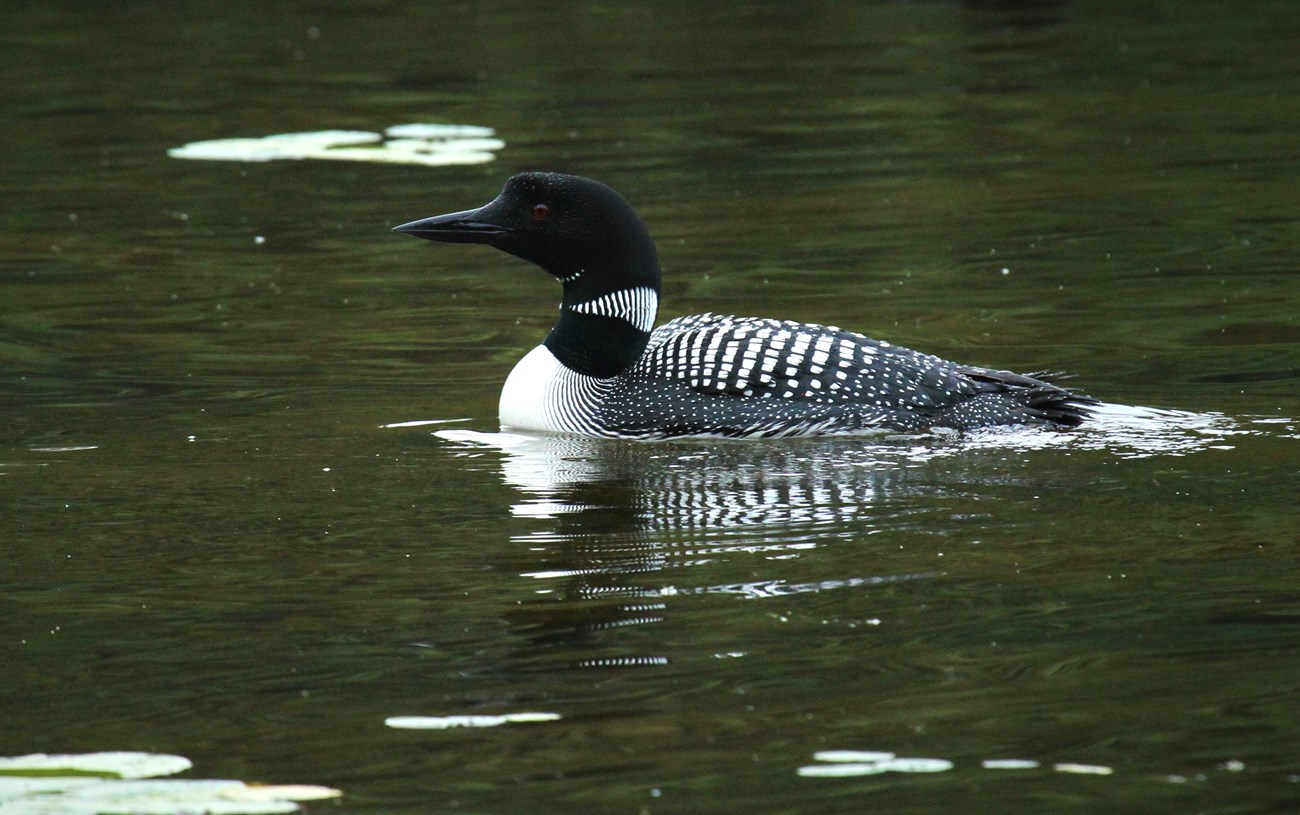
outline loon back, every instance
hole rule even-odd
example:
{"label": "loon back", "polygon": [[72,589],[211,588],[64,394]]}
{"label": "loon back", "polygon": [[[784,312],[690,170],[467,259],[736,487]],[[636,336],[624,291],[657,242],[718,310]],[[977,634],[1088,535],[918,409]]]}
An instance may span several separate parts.
{"label": "loon back", "polygon": [[557,174],[523,173],[509,179],[499,197],[481,208],[415,221],[396,227],[396,231],[440,242],[485,243],[537,264],[564,284],[560,317],[543,343],[518,362],[503,388],[500,410],[503,427],[643,439],[704,435],[746,437],[860,433],[1025,424],[1074,427],[1086,420],[1094,400],[1033,376],[954,363],[833,326],[708,314],[678,318],[653,330],[660,293],[660,270],[653,240],[632,207],[612,189],[591,179]]}

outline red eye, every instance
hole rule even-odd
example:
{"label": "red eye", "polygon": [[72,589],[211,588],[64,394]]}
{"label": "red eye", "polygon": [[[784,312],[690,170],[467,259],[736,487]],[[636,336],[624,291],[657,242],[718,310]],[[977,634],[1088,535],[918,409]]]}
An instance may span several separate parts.
{"label": "red eye", "polygon": [[546,204],[538,203],[532,209],[531,214],[533,219],[537,221],[545,221],[549,218],[550,212],[549,208]]}

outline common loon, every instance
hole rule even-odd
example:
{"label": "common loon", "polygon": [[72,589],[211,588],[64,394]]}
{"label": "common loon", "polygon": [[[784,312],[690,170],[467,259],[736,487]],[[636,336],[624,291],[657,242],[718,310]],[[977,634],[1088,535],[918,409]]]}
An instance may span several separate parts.
{"label": "common loon", "polygon": [[395,227],[395,231],[432,241],[487,244],[538,265],[564,284],[559,319],[543,342],[517,363],[503,387],[499,411],[502,427],[634,439],[660,439],[689,436],[764,437],[974,428],[995,425],[1077,426],[1087,419],[1094,400],[1032,376],[959,364],[836,327],[771,319],[704,314],[677,318],[654,329],[661,288],[661,272],[654,243],[641,219],[623,197],[602,183],[579,176],[528,172],[510,177],[499,196],[480,208],[418,220]]}

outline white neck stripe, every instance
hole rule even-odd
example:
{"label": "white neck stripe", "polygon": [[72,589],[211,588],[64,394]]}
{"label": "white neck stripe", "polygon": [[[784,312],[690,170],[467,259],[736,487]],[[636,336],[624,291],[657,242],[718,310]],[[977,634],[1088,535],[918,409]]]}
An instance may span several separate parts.
{"label": "white neck stripe", "polygon": [[571,307],[574,312],[620,318],[625,320],[644,332],[650,332],[653,328],[658,306],[658,297],[654,289],[647,287],[639,287],[609,293],[597,298]]}

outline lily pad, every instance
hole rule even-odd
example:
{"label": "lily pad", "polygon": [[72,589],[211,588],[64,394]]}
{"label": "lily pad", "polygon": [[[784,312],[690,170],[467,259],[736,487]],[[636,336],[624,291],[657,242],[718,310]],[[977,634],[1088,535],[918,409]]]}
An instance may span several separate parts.
{"label": "lily pad", "polygon": [[183,159],[256,162],[315,159],[438,166],[479,164],[494,160],[496,151],[506,147],[492,129],[480,126],[431,123],[411,123],[389,127],[382,133],[368,131],[330,130],[277,134],[254,138],[232,138],[198,141],[168,150],[168,156]]}
{"label": "lily pad", "polygon": [[1007,770],[1022,769],[1034,769],[1040,767],[1040,762],[1028,759],[986,759],[981,762],[981,766],[986,769],[1003,769]]}
{"label": "lily pad", "polygon": [[814,753],[813,758],[818,761],[842,763],[869,763],[887,761],[895,758],[896,754],[892,752],[849,750],[827,750]]}
{"label": "lily pad", "polygon": [[1113,768],[1102,765],[1091,765],[1075,763],[1058,763],[1053,765],[1054,770],[1062,773],[1092,775],[1110,775],[1114,772]]}
{"label": "lily pad", "polygon": [[439,729],[492,727],[510,723],[531,723],[553,721],[561,718],[560,714],[541,712],[523,712],[498,715],[458,715],[437,717],[433,716],[401,716],[389,717],[384,721],[387,726],[398,729]]}
{"label": "lily pad", "polygon": [[872,762],[844,762],[802,766],[797,769],[797,775],[804,777],[849,777],[881,774],[887,771],[880,763]]}
{"label": "lily pad", "polygon": [[14,757],[0,757],[0,775],[33,776],[53,775],[58,776],[74,776],[78,775],[105,776],[126,779],[137,779],[171,775],[190,769],[193,763],[182,756],[141,752],[118,751],[83,754],[48,754],[40,753]]}
{"label": "lily pad", "polygon": [[179,772],[192,766],[190,761],[180,756],[127,752],[68,755],[37,754],[0,759],[0,812],[4,815],[148,815],[273,815],[298,811],[298,802],[342,796],[340,790],[312,785],[249,785],[237,780],[162,779],[149,777]]}

